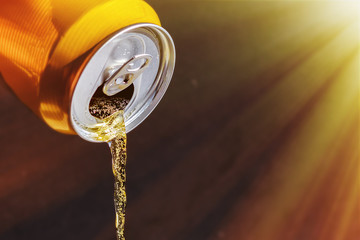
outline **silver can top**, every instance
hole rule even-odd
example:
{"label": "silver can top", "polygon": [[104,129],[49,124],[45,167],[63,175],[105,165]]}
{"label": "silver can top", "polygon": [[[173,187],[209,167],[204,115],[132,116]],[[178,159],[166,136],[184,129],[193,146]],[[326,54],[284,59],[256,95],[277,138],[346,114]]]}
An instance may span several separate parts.
{"label": "silver can top", "polygon": [[[130,26],[119,31],[103,42],[96,51],[86,65],[79,78],[73,93],[70,112],[72,125],[77,134],[85,140],[93,142],[101,142],[97,132],[92,130],[98,128],[99,120],[90,114],[89,108],[90,100],[101,85],[105,95],[112,96],[126,89],[132,85],[133,87],[133,93],[129,103],[124,111],[124,117],[126,132],[129,132],[139,125],[153,110],[157,105],[165,93],[171,80],[175,65],[175,49],[173,41],[168,32],[161,27],[153,24],[149,24],[144,23]],[[104,139],[111,140],[113,132],[110,128],[109,136]]]}

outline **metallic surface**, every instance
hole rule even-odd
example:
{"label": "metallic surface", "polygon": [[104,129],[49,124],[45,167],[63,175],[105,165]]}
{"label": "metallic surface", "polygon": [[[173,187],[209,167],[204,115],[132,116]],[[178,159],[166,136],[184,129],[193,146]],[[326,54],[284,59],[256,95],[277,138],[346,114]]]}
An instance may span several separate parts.
{"label": "metallic surface", "polygon": [[[70,113],[71,122],[74,129],[79,136],[89,141],[96,142],[104,138],[103,133],[99,133],[94,130],[105,124],[90,114],[89,109],[89,105],[94,93],[98,90],[105,90],[106,95],[113,95],[122,91],[133,85],[133,92],[130,98],[130,102],[125,109],[124,116],[126,131],[129,132],[141,123],[155,108],[165,93],[171,80],[175,65],[175,48],[171,36],[161,27],[153,24],[145,23],[131,25],[122,29],[104,40],[88,55],[89,58],[82,70],[79,76],[72,94]],[[109,133],[107,139],[111,139],[116,131],[116,125],[113,125],[107,129],[106,126],[100,127]],[[125,85],[120,84],[116,84],[116,81],[127,81]],[[110,85],[112,92],[107,89]]]}
{"label": "metallic surface", "polygon": [[[148,54],[140,54],[133,57],[128,61],[121,66],[113,74],[110,78],[105,80],[105,83],[103,87],[103,93],[107,95],[107,96],[111,96],[115,95],[121,91],[124,90],[131,85],[134,81],[136,79],[140,76],[149,65],[152,58],[152,56]],[[133,70],[132,66],[138,61],[142,62],[140,66]]]}
{"label": "metallic surface", "polygon": [[74,133],[69,119],[70,102],[74,88],[93,48],[105,38],[117,30],[133,24],[145,22],[160,25],[159,20],[155,12],[148,4],[141,0],[81,0],[77,1],[67,0],[16,0],[12,1],[0,0],[0,71],[4,79],[22,101],[52,128],[63,133]]}

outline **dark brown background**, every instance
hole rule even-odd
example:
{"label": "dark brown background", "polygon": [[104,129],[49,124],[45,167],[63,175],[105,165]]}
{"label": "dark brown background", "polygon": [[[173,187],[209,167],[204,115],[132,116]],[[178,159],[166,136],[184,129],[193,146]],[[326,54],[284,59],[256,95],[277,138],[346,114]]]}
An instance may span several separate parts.
{"label": "dark brown background", "polygon": [[[308,41],[294,38],[286,39],[289,29],[308,28],[301,13],[312,13],[314,7],[302,4],[292,5],[290,9],[297,9],[294,14],[288,14],[289,6],[276,3],[205,2],[165,1],[149,1],[159,13],[164,26],[173,36],[177,49],[177,65],[175,74],[169,90],[157,108],[145,122],[128,135],[128,202],[126,228],[127,240],[166,240],[243,239],[268,240],[255,238],[257,229],[249,227],[255,220],[249,217],[236,221],[244,213],[251,216],[247,209],[252,209],[259,219],[265,218],[250,204],[255,199],[265,199],[278,184],[262,182],[267,190],[258,195],[252,194],[253,185],[272,168],[286,164],[291,167],[295,163],[288,159],[278,163],[276,156],[283,146],[294,136],[296,128],[303,123],[307,112],[311,112],[314,104],[324,93],[331,80],[324,77],[325,87],[320,88],[300,106],[284,105],[293,94],[290,88],[265,100],[261,97],[281,80],[290,76],[296,81],[303,81],[290,74],[296,66],[308,60],[317,49],[339,33],[341,25],[324,35],[320,28],[306,32]],[[98,240],[115,239],[113,200],[113,180],[109,150],[106,144],[94,144],[86,142],[76,136],[62,135],[51,130],[28,110],[1,81],[0,94],[0,240],[50,239],[54,240],[91,239]],[[301,228],[297,237],[282,239],[316,240],[312,236],[314,224],[310,221]],[[227,226],[245,226],[236,237],[225,230]],[[291,117],[282,114],[292,108],[296,109]],[[310,70],[299,73],[304,78],[311,76]],[[321,19],[313,24],[320,24],[327,19]],[[295,102],[302,97],[294,95]]]}

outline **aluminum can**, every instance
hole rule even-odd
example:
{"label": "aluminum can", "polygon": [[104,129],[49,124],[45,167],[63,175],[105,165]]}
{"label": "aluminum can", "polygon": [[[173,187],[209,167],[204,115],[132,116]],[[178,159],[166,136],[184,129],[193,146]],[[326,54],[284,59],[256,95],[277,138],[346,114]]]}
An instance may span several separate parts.
{"label": "aluminum can", "polygon": [[156,12],[145,2],[140,0],[0,0],[0,73],[5,81],[18,97],[24,103],[50,127],[59,132],[69,134],[76,134],[89,141],[98,142],[87,129],[99,121],[89,113],[89,102],[100,87],[106,95],[110,97],[122,91],[128,91],[131,87],[130,101],[124,112],[126,131],[131,131],[147,117],[160,101],[170,82],[175,67],[175,48],[171,36],[162,28]]}

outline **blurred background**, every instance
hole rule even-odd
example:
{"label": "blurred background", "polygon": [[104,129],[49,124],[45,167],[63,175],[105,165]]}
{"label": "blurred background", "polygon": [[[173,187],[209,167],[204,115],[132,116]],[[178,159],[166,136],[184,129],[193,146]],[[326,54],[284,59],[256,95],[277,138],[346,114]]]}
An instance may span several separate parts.
{"label": "blurred background", "polygon": [[[360,157],[359,153],[360,79],[360,4],[355,1],[204,1],[148,0],[158,13],[164,26],[173,36],[177,49],[177,64],[174,77],[167,93],[157,108],[144,123],[128,135],[128,153],[127,180],[128,202],[126,226],[127,240],[216,240],[355,240],[360,238]],[[22,104],[1,80],[0,87],[0,240],[42,239],[67,240],[91,239],[96,240],[115,239],[113,197],[113,181],[110,152],[106,144],[88,143],[76,136],[61,135],[50,129]]]}

